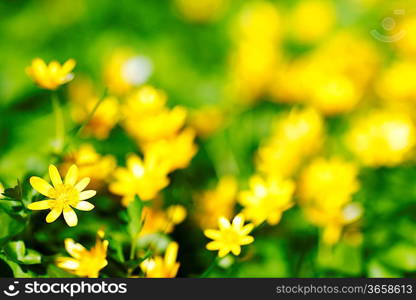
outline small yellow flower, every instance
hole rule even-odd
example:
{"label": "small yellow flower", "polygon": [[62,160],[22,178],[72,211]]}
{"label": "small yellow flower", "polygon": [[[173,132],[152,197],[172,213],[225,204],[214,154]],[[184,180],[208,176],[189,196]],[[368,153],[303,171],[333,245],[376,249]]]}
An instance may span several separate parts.
{"label": "small yellow flower", "polygon": [[175,242],[170,242],[166,250],[164,257],[158,256],[151,258],[147,259],[140,264],[141,269],[145,273],[145,277],[150,278],[174,278],[177,274],[178,270],[180,266],[180,263],[176,261],[179,245]]}
{"label": "small yellow flower", "polygon": [[107,240],[103,240],[104,234],[101,230],[97,234],[96,244],[89,250],[80,244],[74,242],[74,240],[69,238],[65,240],[65,246],[66,250],[72,257],[58,257],[56,261],[57,266],[69,272],[81,277],[97,278],[99,275],[99,271],[105,267],[108,263],[106,259],[108,246],[109,242]]}
{"label": "small yellow flower", "polygon": [[62,213],[67,224],[72,227],[77,225],[78,219],[76,214],[73,209],[74,208],[85,211],[91,211],[95,206],[86,200],[96,195],[96,191],[92,190],[83,191],[90,182],[90,178],[87,177],[82,179],[77,183],[78,173],[78,168],[73,164],[68,171],[63,182],[57,168],[53,165],[49,165],[49,173],[53,186],[51,185],[42,178],[34,176],[30,178],[30,183],[34,189],[50,199],[34,202],[28,205],[28,208],[32,210],[44,210],[49,209],[51,210],[46,217],[46,222],[49,223],[54,222]]}
{"label": "small yellow flower", "polygon": [[173,205],[168,207],[165,212],[162,208],[153,206],[151,207],[144,206],[143,211],[143,226],[139,236],[143,236],[156,233],[160,233],[169,234],[174,230],[174,226],[181,223],[185,219],[187,214],[186,210],[183,206],[179,205]]}
{"label": "small yellow flower", "polygon": [[218,255],[220,257],[224,257],[230,252],[237,256],[241,253],[241,246],[250,244],[254,241],[254,237],[247,235],[253,230],[254,226],[252,223],[244,225],[244,216],[241,214],[236,215],[231,224],[229,220],[224,217],[219,217],[218,222],[219,230],[209,229],[205,230],[204,234],[209,238],[214,240],[210,242],[206,245],[207,249],[212,251],[219,250]]}
{"label": "small yellow flower", "polygon": [[191,126],[196,130],[198,136],[205,138],[210,136],[218,130],[224,123],[225,116],[224,112],[220,109],[216,107],[212,106],[213,107],[205,107],[192,112],[189,122]]}
{"label": "small yellow flower", "polygon": [[347,143],[350,149],[361,161],[365,165],[374,167],[385,166],[395,166],[403,162],[409,158],[416,144],[416,132],[414,124],[411,118],[405,113],[399,113],[384,111],[376,111],[358,118],[355,122],[347,135]]}
{"label": "small yellow flower", "polygon": [[284,180],[278,177],[269,177],[265,179],[258,175],[255,175],[250,178],[250,189],[240,193],[239,200],[240,204],[244,207],[242,212],[247,219],[253,221],[257,226],[264,221],[266,221],[271,225],[275,225],[281,220],[282,213],[293,206],[292,196],[296,185],[290,180]]}
{"label": "small yellow flower", "polygon": [[197,151],[197,147],[194,142],[195,136],[195,131],[191,128],[186,128],[176,135],[170,138],[157,140],[157,141],[147,143],[142,146],[144,154],[149,153],[158,157],[163,162],[168,165],[169,173],[177,169],[182,169],[187,167],[190,163],[193,157]]}
{"label": "small yellow flower", "polygon": [[67,172],[72,164],[78,165],[79,177],[89,177],[91,180],[90,187],[94,189],[98,189],[102,188],[104,184],[108,182],[112,174],[116,167],[116,159],[111,155],[102,155],[96,152],[95,148],[90,144],[82,144],[78,149],[70,153],[64,158],[64,162],[60,165],[59,170],[63,173]]}
{"label": "small yellow flower", "polygon": [[231,218],[233,214],[238,188],[237,180],[231,176],[221,177],[216,187],[212,189],[204,191],[199,195],[195,195],[197,213],[195,219],[202,228],[204,229],[216,226],[219,217],[223,216],[227,218]]}
{"label": "small yellow flower", "polygon": [[69,72],[71,72],[75,66],[76,62],[72,59],[67,60],[62,66],[56,61],[51,61],[48,66],[41,58],[37,58],[32,61],[31,67],[30,65],[26,70],[29,76],[42,88],[51,90],[55,90],[61,85],[65,84],[73,79],[73,74]]}
{"label": "small yellow flower", "polygon": [[117,168],[114,174],[115,181],[110,184],[109,188],[112,193],[123,197],[122,202],[126,206],[133,200],[135,195],[137,195],[144,201],[150,200],[156,197],[159,192],[169,184],[169,180],[167,176],[168,172],[167,166],[160,163],[158,159],[150,154],[145,156],[144,161],[135,154],[130,154],[127,159],[127,168]]}

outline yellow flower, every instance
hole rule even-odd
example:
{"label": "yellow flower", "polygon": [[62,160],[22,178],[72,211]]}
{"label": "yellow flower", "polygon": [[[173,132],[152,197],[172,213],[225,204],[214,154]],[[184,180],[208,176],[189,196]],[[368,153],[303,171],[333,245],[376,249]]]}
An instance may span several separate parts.
{"label": "yellow flower", "polygon": [[314,224],[323,228],[323,241],[327,244],[334,244],[340,239],[343,227],[356,221],[361,217],[362,213],[361,207],[354,203],[350,203],[352,199],[352,195],[359,189],[359,183],[357,179],[358,168],[355,165],[338,158],[334,158],[327,160],[322,158],[318,158],[305,168],[301,175],[299,182],[299,195],[301,200],[301,204],[309,220]]}
{"label": "yellow flower", "polygon": [[165,234],[169,234],[174,230],[174,226],[183,222],[187,214],[186,210],[183,206],[179,205],[172,205],[167,208],[166,211],[163,210],[159,207],[147,207],[147,206],[143,208],[143,226],[140,235],[143,236],[160,232]]}
{"label": "yellow flower", "polygon": [[[118,100],[114,97],[106,97],[101,102],[89,121],[83,129],[83,134],[88,136],[91,135],[99,139],[104,139],[108,138],[110,132],[117,123],[119,119],[119,105]],[[77,101],[73,101],[74,104],[71,108],[71,115],[75,122],[80,123],[84,123],[90,115],[99,100],[96,96],[88,99],[82,99]]]}
{"label": "yellow flower", "polygon": [[308,165],[303,171],[300,177],[298,185],[298,190],[300,198],[304,203],[311,202],[316,202],[320,205],[331,206],[329,207],[341,206],[349,202],[352,196],[359,188],[359,183],[357,179],[358,171],[357,167],[352,163],[343,160],[339,158],[323,159],[325,158],[317,158]]}
{"label": "yellow flower", "polygon": [[153,72],[152,62],[147,57],[140,55],[132,50],[127,48],[121,48],[111,53],[109,57],[106,58],[104,70],[104,79],[111,93],[118,95],[123,95],[131,91],[135,87],[146,82]]}
{"label": "yellow flower", "polygon": [[224,217],[219,217],[218,222],[219,230],[209,229],[205,230],[204,234],[209,238],[214,240],[210,242],[206,245],[207,249],[212,251],[219,250],[218,255],[220,257],[224,257],[230,252],[237,256],[241,253],[241,246],[250,244],[254,241],[254,237],[247,235],[252,231],[255,226],[251,223],[244,225],[244,216],[241,214],[236,215],[231,224],[229,220]]}
{"label": "yellow flower", "polygon": [[106,240],[102,240],[104,236],[104,232],[100,231],[97,234],[97,238],[95,246],[88,250],[78,243],[75,243],[73,239],[65,239],[65,246],[66,250],[72,257],[58,257],[56,261],[57,266],[69,272],[81,277],[97,278],[99,275],[99,271],[105,267],[108,263],[106,259],[108,246],[109,242]]}
{"label": "yellow flower", "polygon": [[186,119],[187,113],[185,108],[177,106],[171,109],[165,108],[166,99],[166,95],[161,91],[149,86],[144,86],[139,89],[128,98],[123,106],[122,110],[124,118],[123,124],[127,132],[140,144],[173,137],[184,125]]}
{"label": "yellow flower", "polygon": [[305,43],[313,43],[318,41],[327,35],[333,27],[336,17],[336,12],[333,3],[329,1],[315,0],[309,0],[305,1],[300,1],[295,7],[293,14],[290,19],[291,21],[291,27],[294,38],[298,41]]}
{"label": "yellow flower", "polygon": [[332,245],[338,242],[341,237],[342,232],[344,227],[357,221],[362,215],[362,210],[361,206],[355,203],[350,203],[343,206],[320,206],[319,204],[307,206],[305,207],[305,211],[307,216],[312,223],[318,226],[323,228],[322,240],[325,244]]}
{"label": "yellow flower", "polygon": [[49,173],[53,186],[52,186],[42,178],[34,176],[30,178],[30,183],[34,189],[49,199],[31,203],[27,207],[32,210],[44,210],[49,209],[51,210],[46,217],[46,222],[49,223],[54,222],[62,213],[67,224],[72,227],[77,225],[78,219],[76,214],[73,209],[74,208],[85,211],[89,211],[93,209],[94,205],[85,200],[95,196],[96,192],[93,190],[82,191],[86,188],[90,181],[88,177],[83,178],[77,184],[78,172],[76,165],[72,165],[69,169],[63,182],[56,167],[50,164],[49,169]]}
{"label": "yellow flower", "polygon": [[391,112],[376,111],[358,118],[352,125],[352,127],[347,135],[347,143],[350,149],[361,161],[365,165],[374,167],[383,166],[395,166],[408,159],[415,145],[415,128],[411,119],[407,114]]}
{"label": "yellow flower", "polygon": [[320,114],[314,109],[307,108],[300,110],[294,109],[287,114],[279,118],[273,129],[272,135],[259,149],[256,158],[256,166],[259,171],[272,176],[290,176],[294,174],[304,159],[317,152],[321,147],[324,137],[324,123]]}
{"label": "yellow flower", "polygon": [[179,245],[175,242],[170,242],[166,250],[164,257],[158,256],[151,258],[147,259],[140,264],[141,269],[145,273],[145,277],[150,278],[174,278],[177,274],[180,264],[176,261]]}
{"label": "yellow flower", "polygon": [[255,175],[250,178],[250,190],[242,191],[239,196],[239,203],[244,207],[242,212],[247,219],[253,221],[255,225],[258,225],[264,221],[266,221],[271,225],[276,225],[280,220],[283,212],[293,206],[292,196],[296,185],[290,180],[286,180],[276,177],[269,177],[265,179],[258,175]]}
{"label": "yellow flower", "polygon": [[181,169],[185,168],[190,164],[191,160],[197,151],[197,146],[194,144],[195,132],[192,128],[186,128],[175,136],[170,138],[157,140],[157,141],[147,143],[143,145],[143,151],[146,156],[146,152],[156,156],[168,166],[168,171],[171,172],[177,169]]}
{"label": "yellow flower", "polygon": [[224,121],[224,114],[219,108],[213,107],[205,107],[200,109],[193,112],[190,116],[189,124],[196,130],[198,136],[204,137],[208,137],[214,133],[223,125]]}
{"label": "yellow flower", "polygon": [[137,195],[144,201],[150,200],[156,197],[159,192],[169,184],[169,179],[167,178],[168,170],[167,166],[160,163],[160,162],[153,154],[147,154],[143,160],[133,153],[127,157],[127,168],[119,167],[114,173],[115,180],[110,184],[109,188],[112,193],[122,196],[122,203],[126,206],[133,200],[135,195]]}
{"label": "yellow flower", "polygon": [[69,72],[71,72],[75,66],[75,60],[71,59],[67,60],[62,66],[56,61],[51,61],[48,66],[41,58],[37,58],[32,61],[31,67],[30,65],[26,70],[29,76],[41,87],[45,89],[53,90],[57,89],[60,85],[64,84],[73,79],[73,74]]}
{"label": "yellow flower", "polygon": [[78,172],[80,177],[88,177],[91,179],[90,186],[94,189],[100,189],[108,181],[116,167],[116,159],[111,155],[100,155],[91,144],[83,144],[75,151],[68,154],[65,158],[59,169],[63,173],[67,172],[71,165],[74,164],[78,166]]}
{"label": "yellow flower", "polygon": [[214,227],[217,223],[219,217],[223,216],[227,218],[231,218],[234,209],[238,187],[237,180],[231,176],[221,177],[216,187],[213,189],[205,191],[201,194],[195,196],[197,213],[195,219],[203,229]]}

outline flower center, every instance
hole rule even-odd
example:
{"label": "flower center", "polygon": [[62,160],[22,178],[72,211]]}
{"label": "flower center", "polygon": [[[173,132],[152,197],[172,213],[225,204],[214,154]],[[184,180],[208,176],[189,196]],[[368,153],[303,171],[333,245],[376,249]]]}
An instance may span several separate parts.
{"label": "flower center", "polygon": [[56,200],[61,202],[64,206],[65,205],[73,204],[79,201],[79,193],[72,185],[64,184],[60,184],[55,188],[56,194]]}
{"label": "flower center", "polygon": [[222,236],[223,243],[230,245],[231,244],[239,244],[239,235],[236,231],[231,228],[223,231]]}

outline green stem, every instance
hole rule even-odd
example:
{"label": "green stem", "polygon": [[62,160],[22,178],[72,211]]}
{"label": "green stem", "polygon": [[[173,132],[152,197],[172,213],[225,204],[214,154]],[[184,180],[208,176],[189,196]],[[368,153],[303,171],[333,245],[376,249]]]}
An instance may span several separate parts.
{"label": "green stem", "polygon": [[84,121],[80,127],[77,131],[75,135],[78,136],[82,131],[88,124],[90,122],[94,115],[97,110],[103,101],[107,96],[107,92],[108,92],[107,88],[106,88],[103,93],[103,94],[96,103],[93,108],[90,112],[87,117]]}
{"label": "green stem", "polygon": [[200,277],[203,278],[209,277],[208,276],[213,270],[217,265],[218,259],[218,257],[215,257],[211,264],[208,267],[202,274]]}
{"label": "green stem", "polygon": [[131,243],[130,254],[129,259],[132,260],[135,258],[136,244],[137,239],[135,238],[133,238]]}

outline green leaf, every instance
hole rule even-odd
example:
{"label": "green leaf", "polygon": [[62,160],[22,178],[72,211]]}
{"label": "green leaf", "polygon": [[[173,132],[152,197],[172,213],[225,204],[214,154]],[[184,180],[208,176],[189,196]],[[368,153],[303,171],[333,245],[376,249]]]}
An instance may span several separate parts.
{"label": "green leaf", "polygon": [[140,198],[136,195],[133,201],[129,204],[127,208],[128,222],[128,232],[130,236],[132,239],[136,238],[139,234],[141,230],[142,226],[142,217],[143,203]]}
{"label": "green leaf", "polygon": [[5,199],[13,200],[11,199],[15,200],[22,201],[23,195],[21,182],[18,179],[17,184],[14,188],[7,188],[2,194],[7,198]]}
{"label": "green leaf", "polygon": [[23,241],[17,241],[13,242],[9,242],[5,248],[5,253],[7,254],[9,258],[18,263],[27,264],[39,264],[41,261],[41,256],[37,251],[30,249],[26,249],[25,245]]}
{"label": "green leaf", "polygon": [[0,209],[0,218],[1,222],[0,231],[0,244],[4,243],[5,242],[20,233],[24,229],[25,225],[25,220],[19,216],[12,216],[2,209]]}
{"label": "green leaf", "polygon": [[389,266],[397,269],[411,272],[416,270],[416,246],[412,245],[408,243],[401,243],[395,246],[394,246],[385,252],[385,254],[380,257],[380,260]]}
{"label": "green leaf", "polygon": [[26,270],[26,271],[17,263],[13,261],[2,255],[0,255],[0,259],[1,259],[9,266],[12,271],[15,278],[30,278],[35,277],[33,273],[29,270]]}
{"label": "green leaf", "polygon": [[343,242],[341,242],[333,246],[329,246],[322,244],[319,249],[318,254],[318,264],[324,269],[335,271],[352,276],[356,276],[360,274],[362,270],[362,257],[361,248],[349,245]]}

